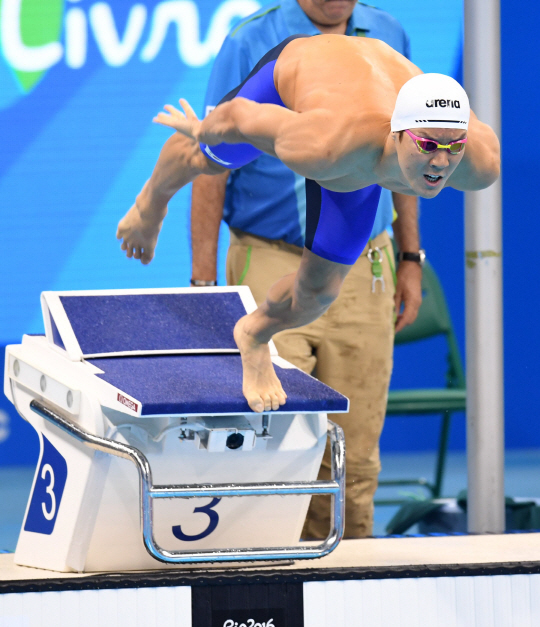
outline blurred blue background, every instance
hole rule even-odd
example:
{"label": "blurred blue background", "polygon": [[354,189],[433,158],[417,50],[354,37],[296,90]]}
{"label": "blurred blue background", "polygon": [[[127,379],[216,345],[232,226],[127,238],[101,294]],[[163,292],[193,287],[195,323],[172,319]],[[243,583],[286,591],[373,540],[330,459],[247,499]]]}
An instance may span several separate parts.
{"label": "blurred blue background", "polygon": [[[0,211],[3,245],[0,278],[0,346],[19,341],[23,333],[43,332],[38,296],[42,290],[186,286],[190,279],[189,220],[189,189],[184,189],[173,199],[153,263],[145,267],[121,254],[115,234],[117,224],[150,173],[169,131],[150,122],[166,102],[185,97],[200,112],[213,58],[230,26],[266,2],[257,0],[108,1],[79,0],[0,0]],[[539,57],[533,37],[522,37],[524,16],[503,0],[502,11],[504,182],[505,351],[507,447],[540,447],[540,431],[536,419],[539,369],[535,357],[538,341],[534,312],[539,308],[532,270],[536,264],[534,241],[539,225],[533,194],[537,159],[534,110],[538,101]],[[460,78],[463,9],[461,0],[381,0],[378,6],[398,17],[411,38],[412,60],[426,72],[443,72]],[[435,200],[421,203],[422,242],[442,281],[464,357],[464,280],[463,201],[460,193],[447,189]],[[37,458],[37,438],[2,395],[0,399],[0,465],[32,463]],[[383,451],[429,450],[435,448],[438,423],[427,418],[403,419],[388,420],[382,443]],[[394,388],[443,384],[444,363],[438,372],[418,348],[400,347],[396,352]],[[465,439],[464,416],[453,423],[451,448],[463,450]],[[527,26],[539,23],[540,6],[536,2],[527,6]],[[219,279],[222,284],[227,234],[222,232]],[[429,351],[443,359],[442,347],[435,343]]]}

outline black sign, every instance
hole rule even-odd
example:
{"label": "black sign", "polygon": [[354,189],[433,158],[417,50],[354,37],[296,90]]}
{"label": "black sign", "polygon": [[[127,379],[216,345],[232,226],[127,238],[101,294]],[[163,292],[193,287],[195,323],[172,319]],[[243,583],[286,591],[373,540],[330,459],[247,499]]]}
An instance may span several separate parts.
{"label": "black sign", "polygon": [[275,583],[269,584],[256,583],[252,584],[192,586],[192,627],[304,627],[303,612],[303,587],[301,583]]}

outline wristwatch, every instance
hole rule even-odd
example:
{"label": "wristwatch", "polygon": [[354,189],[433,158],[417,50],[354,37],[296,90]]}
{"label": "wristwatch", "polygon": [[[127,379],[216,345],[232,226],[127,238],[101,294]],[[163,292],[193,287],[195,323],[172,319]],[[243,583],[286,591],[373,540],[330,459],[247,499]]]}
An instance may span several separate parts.
{"label": "wristwatch", "polygon": [[190,282],[191,286],[196,287],[210,287],[217,286],[217,282],[216,280],[210,281],[191,279]]}
{"label": "wristwatch", "polygon": [[426,259],[425,249],[419,249],[418,252],[399,252],[397,255],[397,262],[407,261],[417,262],[420,266],[423,266]]}

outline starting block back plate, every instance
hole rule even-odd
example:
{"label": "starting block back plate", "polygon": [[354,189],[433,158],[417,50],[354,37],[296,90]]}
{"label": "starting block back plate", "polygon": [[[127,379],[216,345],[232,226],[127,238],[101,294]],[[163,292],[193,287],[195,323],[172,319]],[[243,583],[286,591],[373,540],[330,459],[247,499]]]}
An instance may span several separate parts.
{"label": "starting block back plate", "polygon": [[67,292],[43,292],[42,303],[47,338],[52,345],[67,352],[71,360],[100,356],[146,354],[219,352],[238,353],[232,331],[238,319],[257,308],[249,289],[243,286],[230,288],[187,288],[148,290],[115,290]]}

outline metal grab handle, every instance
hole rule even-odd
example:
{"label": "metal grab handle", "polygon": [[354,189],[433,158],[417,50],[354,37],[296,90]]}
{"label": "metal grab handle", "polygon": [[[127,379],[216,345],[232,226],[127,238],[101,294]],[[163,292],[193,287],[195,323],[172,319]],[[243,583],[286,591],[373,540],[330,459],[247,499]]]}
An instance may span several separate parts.
{"label": "metal grab handle", "polygon": [[[142,538],[146,549],[151,556],[164,563],[180,563],[298,559],[320,558],[334,550],[343,536],[345,500],[345,445],[343,429],[329,420],[328,429],[331,445],[332,481],[327,481],[224,484],[153,486],[151,467],[145,455],[135,447],[89,433],[37,400],[31,400],[30,405],[31,410],[91,448],[133,461],[138,470],[140,487],[140,514],[142,522]],[[168,551],[158,545],[153,536],[153,514],[152,499],[158,498],[231,497],[240,496],[291,495],[316,495],[329,494],[331,498],[331,529],[327,538],[320,544],[313,546],[262,548],[227,549]]]}

